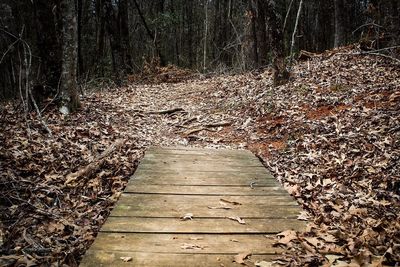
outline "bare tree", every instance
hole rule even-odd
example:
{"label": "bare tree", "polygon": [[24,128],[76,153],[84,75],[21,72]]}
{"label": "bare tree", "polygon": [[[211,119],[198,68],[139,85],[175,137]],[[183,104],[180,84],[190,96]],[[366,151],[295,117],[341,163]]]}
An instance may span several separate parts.
{"label": "bare tree", "polygon": [[280,24],[280,20],[275,8],[276,5],[275,0],[265,0],[260,3],[265,6],[263,8],[265,11],[268,27],[271,46],[271,50],[273,57],[274,81],[275,86],[279,85],[284,84],[289,80],[290,75],[286,67],[285,61],[284,50],[284,42],[283,37],[282,28]]}
{"label": "bare tree", "polygon": [[334,9],[335,25],[334,46],[334,47],[338,47],[344,44],[346,36],[345,35],[345,23],[344,19],[345,7],[345,0],[334,0]]}
{"label": "bare tree", "polygon": [[77,67],[77,21],[74,1],[64,0],[60,3],[62,22],[62,39],[63,43],[62,48],[62,65],[61,84],[60,107],[60,111],[65,114],[76,111],[80,106],[78,91],[78,87],[76,79]]}

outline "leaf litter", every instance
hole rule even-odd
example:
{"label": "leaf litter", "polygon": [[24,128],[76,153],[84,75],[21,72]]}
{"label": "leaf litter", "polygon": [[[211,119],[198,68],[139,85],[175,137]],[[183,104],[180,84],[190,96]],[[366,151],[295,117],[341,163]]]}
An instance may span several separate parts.
{"label": "leaf litter", "polygon": [[23,263],[48,265],[56,262],[69,266],[77,266],[83,254],[91,244],[148,147],[154,145],[173,145],[218,148],[249,149],[262,159],[265,165],[306,211],[302,217],[309,219],[307,230],[296,234],[298,238],[277,239],[277,245],[285,249],[278,263],[289,265],[320,265],[332,263],[343,266],[355,264],[395,265],[400,259],[400,126],[400,75],[399,66],[383,59],[367,55],[357,55],[357,48],[346,47],[313,56],[310,60],[298,62],[293,68],[291,80],[288,84],[272,88],[272,70],[268,69],[243,74],[182,78],[176,83],[143,84],[134,82],[125,87],[87,93],[82,99],[83,106],[79,113],[68,116],[59,114],[56,107],[50,107],[43,115],[54,136],[49,137],[35,113],[30,113],[29,127],[18,113],[20,108],[7,104],[1,108],[0,155],[0,195],[1,247],[0,266],[12,266]]}

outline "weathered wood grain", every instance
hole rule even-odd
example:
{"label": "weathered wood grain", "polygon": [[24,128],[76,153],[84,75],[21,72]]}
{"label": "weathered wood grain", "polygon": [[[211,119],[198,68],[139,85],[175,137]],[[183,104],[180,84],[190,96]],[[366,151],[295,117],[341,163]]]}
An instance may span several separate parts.
{"label": "weathered wood grain", "polygon": [[[244,266],[233,262],[235,254],[190,254],[156,253],[149,253],[126,251],[115,251],[93,250],[89,250],[86,254],[80,266],[89,267],[104,267],[108,266],[117,267],[135,266],[168,267],[187,267],[224,266],[235,266],[239,267]],[[257,254],[249,257],[246,263],[251,266],[255,266],[255,262],[265,261],[270,262],[277,256],[272,254],[258,255]],[[129,257],[131,258],[129,262],[124,262],[120,257]]]}
{"label": "weathered wood grain", "polygon": [[241,233],[246,234],[275,234],[288,229],[298,229],[304,227],[304,223],[295,219],[246,219],[246,224],[240,224],[236,221],[226,218],[217,218],[205,219],[199,218],[191,220],[183,221],[178,218],[159,218],[155,217],[151,218],[133,217],[109,217],[106,224],[103,224],[102,231],[107,232],[155,233],[190,233],[235,234]]}
{"label": "weathered wood grain", "polygon": [[211,195],[224,196],[228,195],[237,196],[243,195],[244,196],[259,196],[257,195],[266,196],[287,196],[287,191],[283,190],[281,186],[276,186],[276,183],[271,183],[270,187],[261,186],[257,186],[256,184],[251,187],[250,185],[240,186],[230,186],[206,185],[202,186],[180,185],[172,185],[168,184],[164,185],[142,184],[137,184],[133,182],[129,183],[124,192],[126,193],[149,194],[165,194],[188,195]]}
{"label": "weathered wood grain", "polygon": [[[299,230],[304,229],[305,223],[296,219],[301,210],[297,204],[262,165],[260,161],[248,151],[230,150],[219,150],[177,147],[179,148],[152,148],[147,151],[145,156],[111,214],[102,228],[95,241],[82,260],[81,266],[178,266],[241,266],[233,262],[234,255],[248,251],[253,254],[247,261],[248,265],[254,266],[255,262],[263,260],[269,261],[282,250],[272,246],[275,234],[288,229]],[[228,218],[237,216],[245,220],[245,225]],[[187,213],[193,214],[191,220],[180,220]],[[128,262],[124,262],[120,257],[130,257]]]}
{"label": "weathered wood grain", "polygon": [[[92,249],[98,250],[115,251],[149,252],[158,253],[200,254],[231,254],[243,252],[244,244],[248,250],[256,254],[273,254],[282,250],[272,246],[274,242],[273,236],[259,235],[233,235],[193,234],[157,234],[105,233],[103,232],[98,235],[95,243],[93,244]],[[191,249],[189,245],[194,245]]]}

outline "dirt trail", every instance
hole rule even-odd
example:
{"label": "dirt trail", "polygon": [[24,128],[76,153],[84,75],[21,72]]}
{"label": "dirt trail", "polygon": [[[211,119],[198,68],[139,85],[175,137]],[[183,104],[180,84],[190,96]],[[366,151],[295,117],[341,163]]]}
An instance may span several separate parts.
{"label": "dirt trail", "polygon": [[[282,263],[290,264],[334,262],[341,264],[379,262],[391,265],[400,260],[400,217],[400,127],[400,72],[398,66],[373,56],[356,56],[349,47],[339,51],[327,52],[295,66],[291,81],[285,86],[272,88],[270,71],[229,76],[193,79],[181,82],[149,85],[133,84],[126,87],[88,94],[82,101],[84,107],[77,115],[63,116],[54,110],[49,110],[43,115],[54,136],[49,138],[33,113],[29,124],[30,136],[26,124],[10,105],[5,108],[1,117],[2,130],[0,134],[0,200],[3,205],[0,218],[3,224],[4,242],[1,252],[9,258],[0,257],[0,265],[24,262],[48,263],[58,261],[74,267],[103,223],[147,147],[151,145],[179,145],[214,147],[248,148],[261,157],[274,175],[305,209],[301,219],[309,219],[308,233],[284,232],[277,241],[293,255],[282,259]],[[68,175],[80,170],[92,162],[115,141],[124,139],[122,147],[109,155],[99,168],[66,185]]]}

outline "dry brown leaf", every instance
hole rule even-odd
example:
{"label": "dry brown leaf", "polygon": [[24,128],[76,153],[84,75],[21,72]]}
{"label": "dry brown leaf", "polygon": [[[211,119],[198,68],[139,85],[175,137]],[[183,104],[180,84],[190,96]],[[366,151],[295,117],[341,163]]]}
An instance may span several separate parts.
{"label": "dry brown leaf", "polygon": [[276,235],[281,238],[278,241],[278,243],[286,245],[292,241],[292,240],[296,240],[298,237],[296,232],[292,230],[286,230]]}
{"label": "dry brown leaf", "polygon": [[203,246],[195,244],[194,244],[185,243],[181,245],[181,249],[187,249],[202,250],[208,246]]}
{"label": "dry brown leaf", "polygon": [[272,262],[262,261],[257,261],[259,262],[255,262],[255,266],[260,267],[272,267],[273,265],[273,263]]}
{"label": "dry brown leaf", "polygon": [[188,213],[184,215],[180,218],[182,221],[193,220],[193,214],[192,213]]}
{"label": "dry brown leaf", "polygon": [[120,259],[124,262],[128,262],[132,261],[132,257],[120,257]]}
{"label": "dry brown leaf", "polygon": [[237,221],[239,224],[246,224],[245,220],[240,218],[241,217],[235,216],[231,216],[233,217],[227,217],[231,220]]}
{"label": "dry brown leaf", "polygon": [[222,205],[220,206],[208,206],[208,209],[221,209],[228,210],[234,208],[226,205]]}
{"label": "dry brown leaf", "polygon": [[242,205],[241,203],[234,201],[232,201],[221,198],[220,201],[221,202],[224,204],[241,205]]}
{"label": "dry brown leaf", "polygon": [[245,259],[246,259],[252,254],[249,252],[243,252],[245,253],[241,253],[234,256],[234,258],[233,262],[235,262],[241,264],[245,264]]}

